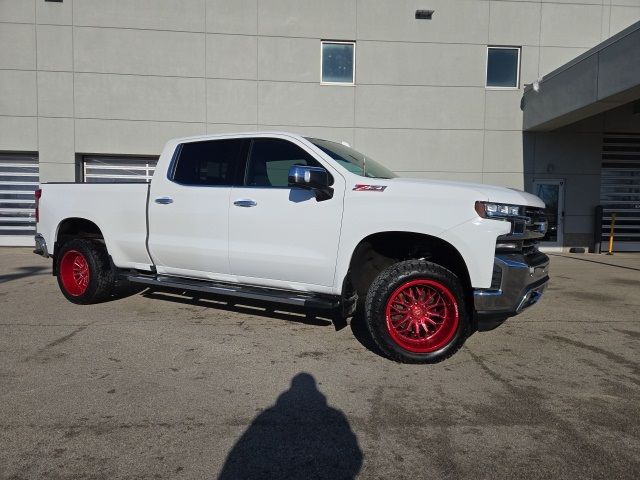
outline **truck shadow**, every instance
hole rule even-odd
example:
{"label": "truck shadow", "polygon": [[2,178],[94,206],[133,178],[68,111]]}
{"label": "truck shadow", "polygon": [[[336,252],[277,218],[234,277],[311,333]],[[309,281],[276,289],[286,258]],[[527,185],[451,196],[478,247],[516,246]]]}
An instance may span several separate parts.
{"label": "truck shadow", "polygon": [[0,284],[5,283],[27,277],[31,276],[42,275],[51,273],[50,267],[32,266],[24,266],[18,268],[12,273],[4,274],[0,275]]}
{"label": "truck shadow", "polygon": [[227,311],[236,313],[261,316],[309,325],[323,327],[334,326],[335,331],[339,331],[349,326],[355,339],[364,347],[373,353],[381,357],[386,358],[384,354],[377,346],[369,334],[362,314],[356,313],[349,321],[330,311],[317,311],[285,305],[244,299],[240,302],[237,298],[232,299],[218,296],[203,294],[195,295],[191,292],[179,290],[150,288],[143,291],[142,296],[146,298]]}
{"label": "truck shadow", "polygon": [[358,342],[367,349],[380,357],[387,358],[385,354],[381,351],[375,343],[368,330],[365,321],[364,314],[361,312],[357,312],[351,319],[350,326],[352,333]]}
{"label": "truck shadow", "polygon": [[354,479],[363,465],[363,453],[344,413],[329,406],[325,395],[319,391],[314,377],[307,373],[298,373],[291,381],[290,388],[281,394],[274,405],[257,415],[232,448],[218,476],[219,480],[264,478],[275,479]]}
{"label": "truck shadow", "polygon": [[195,295],[191,292],[186,292],[178,290],[166,290],[148,289],[141,293],[143,297],[152,299],[216,309],[232,312],[285,320],[310,325],[327,327],[333,324],[337,331],[344,327],[332,317],[331,312],[320,312],[272,303],[248,300],[244,299],[240,302],[236,299],[231,299],[220,296],[201,294]]}

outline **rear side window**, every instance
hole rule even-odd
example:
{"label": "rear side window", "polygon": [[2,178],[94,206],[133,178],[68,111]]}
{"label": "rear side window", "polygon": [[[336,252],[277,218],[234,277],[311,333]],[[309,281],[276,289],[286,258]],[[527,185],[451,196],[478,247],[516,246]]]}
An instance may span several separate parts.
{"label": "rear side window", "polygon": [[303,149],[288,141],[280,139],[263,138],[255,139],[252,147],[247,171],[246,186],[273,187],[288,187],[288,173],[291,166],[296,165],[322,167],[322,165]]}
{"label": "rear side window", "polygon": [[228,139],[186,143],[181,145],[179,155],[177,159],[172,178],[175,182],[186,185],[211,186],[231,186],[241,184],[241,172],[243,168],[249,141],[245,139]]}

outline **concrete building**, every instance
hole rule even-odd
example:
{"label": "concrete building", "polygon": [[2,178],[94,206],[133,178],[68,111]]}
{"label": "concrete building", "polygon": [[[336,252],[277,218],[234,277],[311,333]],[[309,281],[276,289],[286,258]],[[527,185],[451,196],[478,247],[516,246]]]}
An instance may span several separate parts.
{"label": "concrete building", "polygon": [[[569,118],[574,124],[559,124],[533,113],[532,99],[522,112],[524,87],[578,57],[640,19],[640,0],[326,0],[321,2],[310,0],[0,0],[0,244],[32,244],[33,190],[39,181],[102,181],[148,177],[166,139],[177,136],[255,130],[286,130],[348,142],[403,175],[492,183],[558,196],[558,234],[549,246],[593,246],[594,211],[599,202],[603,142],[609,133],[640,134],[633,105],[618,104],[618,113],[600,111],[595,118]],[[540,81],[536,99],[543,101],[550,89],[546,78]],[[584,131],[597,123],[597,131]],[[566,114],[550,111],[547,116]]]}
{"label": "concrete building", "polygon": [[[566,245],[592,245],[596,251],[607,250],[612,219],[615,214],[614,231],[615,251],[640,251],[640,21],[545,76],[533,86],[526,86],[522,105],[524,113],[524,156],[525,186],[536,193],[558,195],[561,217],[555,234],[559,243]],[[597,206],[603,210],[593,217]]]}

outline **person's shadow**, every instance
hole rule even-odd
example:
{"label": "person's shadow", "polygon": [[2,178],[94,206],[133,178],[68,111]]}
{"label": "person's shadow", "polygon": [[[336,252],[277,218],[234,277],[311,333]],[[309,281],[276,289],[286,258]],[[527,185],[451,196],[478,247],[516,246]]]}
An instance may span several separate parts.
{"label": "person's shadow", "polygon": [[342,412],[327,405],[326,397],[317,389],[314,377],[306,373],[300,373],[293,378],[290,389],[281,394],[274,405],[257,416],[236,443],[229,454],[218,478],[222,480],[239,479],[354,479],[363,464],[363,454],[345,416]]}

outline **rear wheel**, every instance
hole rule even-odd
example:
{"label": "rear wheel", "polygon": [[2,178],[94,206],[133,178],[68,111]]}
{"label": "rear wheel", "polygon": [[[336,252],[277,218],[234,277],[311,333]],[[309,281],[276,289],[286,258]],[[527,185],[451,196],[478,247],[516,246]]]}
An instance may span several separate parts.
{"label": "rear wheel", "polygon": [[95,241],[84,239],[73,239],[63,244],[56,254],[58,284],[63,294],[69,301],[79,304],[89,304],[102,302],[112,294],[115,283],[115,274],[111,266],[106,250],[103,245]]}
{"label": "rear wheel", "polygon": [[440,361],[455,353],[462,345],[468,334],[469,320],[465,307],[463,293],[459,279],[450,271],[436,264],[421,260],[410,260],[397,263],[382,271],[371,285],[367,295],[365,307],[366,324],[373,339],[379,348],[388,356],[397,361],[407,363],[432,363]]}

